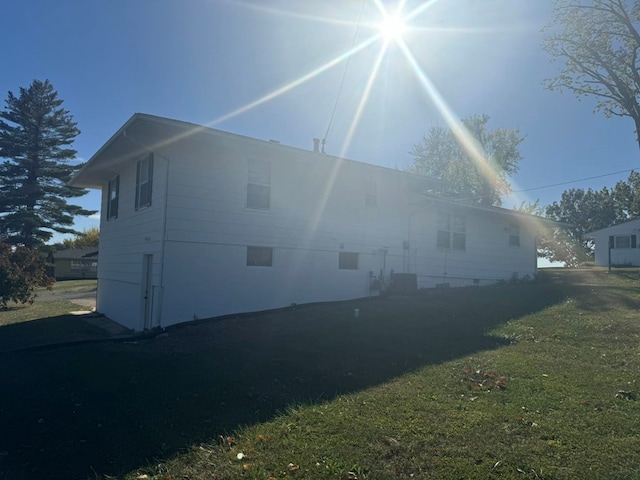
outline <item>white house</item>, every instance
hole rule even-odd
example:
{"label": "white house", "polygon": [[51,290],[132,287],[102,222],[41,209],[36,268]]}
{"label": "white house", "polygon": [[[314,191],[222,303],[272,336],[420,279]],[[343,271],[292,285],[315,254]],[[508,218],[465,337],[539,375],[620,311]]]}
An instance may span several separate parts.
{"label": "white house", "polygon": [[595,266],[640,266],[640,245],[637,240],[638,235],[640,235],[640,219],[637,219],[588,233],[584,237],[593,239],[595,244]]}
{"label": "white house", "polygon": [[375,294],[389,284],[392,272],[416,275],[418,287],[481,285],[536,273],[536,217],[505,209],[465,204],[433,194],[444,185],[427,177],[237,135],[189,123],[137,113],[122,126],[73,178],[71,185],[102,190],[97,310],[131,329],[140,330],[233,313],[257,311],[304,303],[359,298]]}

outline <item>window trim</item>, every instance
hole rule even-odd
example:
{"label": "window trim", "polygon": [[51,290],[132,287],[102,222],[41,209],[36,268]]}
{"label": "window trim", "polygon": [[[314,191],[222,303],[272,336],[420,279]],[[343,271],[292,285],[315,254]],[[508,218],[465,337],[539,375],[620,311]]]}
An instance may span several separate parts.
{"label": "window trim", "polygon": [[[246,266],[251,267],[273,267],[274,247],[260,246],[246,246]],[[268,260],[265,255],[268,251]]]}
{"label": "window trim", "polygon": [[[119,197],[119,180],[120,176],[116,175],[108,181],[107,198],[107,213],[106,218],[108,221],[117,219],[118,215]],[[112,199],[112,193],[114,194]]]}
{"label": "window trim", "polygon": [[[136,184],[135,207],[136,211],[149,207],[152,203],[153,181],[153,166],[154,160],[153,153],[149,153],[137,162],[136,167]],[[141,181],[144,162],[148,162],[147,167],[147,176],[144,182]],[[148,198],[141,198],[141,194],[145,186],[148,186],[146,196]]]}

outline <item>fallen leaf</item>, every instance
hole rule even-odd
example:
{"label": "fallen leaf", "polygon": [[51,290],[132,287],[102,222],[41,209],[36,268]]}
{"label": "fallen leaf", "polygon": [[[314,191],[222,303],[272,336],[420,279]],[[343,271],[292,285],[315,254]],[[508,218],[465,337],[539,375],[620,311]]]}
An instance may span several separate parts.
{"label": "fallen leaf", "polygon": [[299,465],[293,463],[289,463],[288,465],[288,469],[291,471],[296,471],[300,469]]}
{"label": "fallen leaf", "polygon": [[395,438],[387,436],[382,436],[381,438],[384,443],[392,447],[399,447],[400,444],[399,443]]}

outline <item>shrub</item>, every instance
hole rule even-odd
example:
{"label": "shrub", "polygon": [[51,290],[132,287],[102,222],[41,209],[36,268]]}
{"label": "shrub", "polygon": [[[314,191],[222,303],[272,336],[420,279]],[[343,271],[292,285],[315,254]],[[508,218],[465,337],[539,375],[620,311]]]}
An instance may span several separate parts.
{"label": "shrub", "polygon": [[23,246],[15,247],[0,241],[0,309],[7,309],[9,301],[25,304],[32,304],[35,298],[35,287],[41,287],[50,288],[54,280],[47,275],[47,267],[45,259],[36,251]]}

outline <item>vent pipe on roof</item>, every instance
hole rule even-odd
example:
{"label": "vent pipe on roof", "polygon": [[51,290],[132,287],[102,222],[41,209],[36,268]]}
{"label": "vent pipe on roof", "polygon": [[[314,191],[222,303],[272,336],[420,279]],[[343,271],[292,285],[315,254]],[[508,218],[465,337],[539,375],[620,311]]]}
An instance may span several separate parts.
{"label": "vent pipe on roof", "polygon": [[318,153],[320,153],[320,149],[319,147],[320,143],[320,139],[318,138],[313,138],[313,143],[314,145],[313,152]]}

